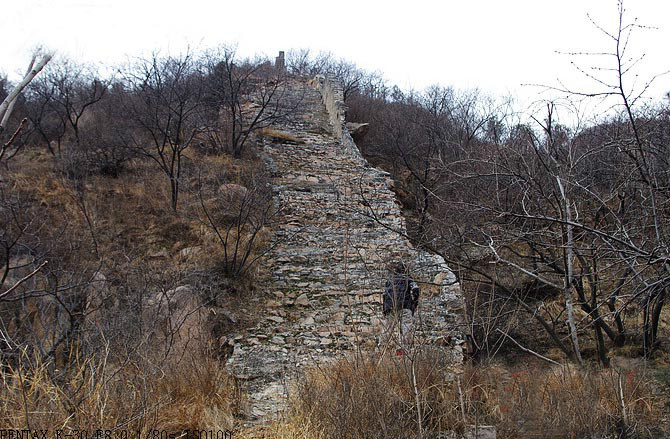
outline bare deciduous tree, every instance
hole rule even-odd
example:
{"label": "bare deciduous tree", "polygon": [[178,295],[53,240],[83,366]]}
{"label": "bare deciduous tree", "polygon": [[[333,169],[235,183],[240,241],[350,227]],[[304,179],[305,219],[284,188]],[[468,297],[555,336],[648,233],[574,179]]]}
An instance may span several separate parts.
{"label": "bare deciduous tree", "polygon": [[[537,335],[519,322],[529,318],[516,317],[517,309],[528,314],[566,356],[581,364],[586,346],[594,345],[601,363],[609,364],[608,346],[635,342],[630,332],[641,330],[641,350],[648,356],[658,347],[659,319],[667,299],[670,276],[667,218],[669,161],[667,106],[642,105],[644,94],[653,78],[635,90],[628,88],[628,78],[638,59],[626,53],[631,32],[639,26],[626,23],[622,4],[614,33],[595,25],[612,43],[613,51],[598,59],[613,60],[615,64],[582,69],[602,90],[580,92],[562,86],[554,88],[579,100],[592,97],[618,99],[617,112],[590,124],[572,115],[577,102],[548,102],[542,115],[531,114],[531,123],[516,119],[473,94],[473,99],[450,99],[443,112],[439,93],[422,100],[417,93],[406,95],[398,91],[368,97],[366,103],[377,115],[381,133],[373,127],[361,146],[373,159],[391,168],[399,184],[398,191],[423,227],[410,238],[442,255],[459,274],[463,287],[476,289],[470,299],[474,344],[484,353],[495,353],[502,344],[514,340],[517,346],[537,342]],[[641,329],[623,318],[624,312],[640,314]],[[612,77],[597,78],[590,72],[612,72]],[[559,123],[568,112],[571,126]],[[414,198],[404,192],[413,187]]]}
{"label": "bare deciduous tree", "polygon": [[169,180],[172,210],[177,211],[182,166],[183,154],[193,143],[201,129],[202,113],[202,101],[204,89],[203,80],[192,53],[187,53],[178,57],[159,57],[156,53],[152,58],[141,61],[125,78],[132,95],[126,110],[136,126],[138,134],[133,140],[134,146],[138,152],[154,161]]}
{"label": "bare deciduous tree", "polygon": [[247,187],[231,184],[223,184],[217,197],[206,199],[201,187],[198,193],[202,215],[200,220],[215,236],[222,255],[221,261],[223,272],[226,277],[235,278],[243,277],[261,258],[271,250],[273,246],[266,241],[268,230],[280,213],[280,208],[275,206],[267,177],[263,175],[252,175],[248,180]]}
{"label": "bare deciduous tree", "polygon": [[[9,120],[13,112],[15,105],[20,94],[49,62],[53,55],[50,53],[42,53],[38,50],[33,56],[28,68],[22,80],[13,87],[7,94],[0,105],[0,135],[6,130]],[[0,141],[0,161],[5,156],[23,128],[26,122],[25,118],[7,141]]]}

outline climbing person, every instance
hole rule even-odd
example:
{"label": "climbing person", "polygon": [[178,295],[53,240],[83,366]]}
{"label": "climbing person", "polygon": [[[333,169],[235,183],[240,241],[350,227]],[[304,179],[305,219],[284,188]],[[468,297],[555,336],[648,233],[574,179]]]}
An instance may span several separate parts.
{"label": "climbing person", "polygon": [[410,275],[409,270],[406,264],[401,262],[396,264],[392,267],[390,279],[386,282],[383,299],[383,313],[386,319],[385,326],[385,333],[383,340],[386,348],[390,342],[394,341],[399,342],[399,349],[396,350],[396,355],[400,356],[408,352],[411,346],[413,340],[414,314],[418,306],[419,288],[417,284]]}

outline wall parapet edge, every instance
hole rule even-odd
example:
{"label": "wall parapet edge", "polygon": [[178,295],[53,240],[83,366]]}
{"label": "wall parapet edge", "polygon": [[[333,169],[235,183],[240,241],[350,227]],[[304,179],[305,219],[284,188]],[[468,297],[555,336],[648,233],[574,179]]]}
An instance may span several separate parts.
{"label": "wall parapet edge", "polygon": [[[462,364],[467,329],[465,315],[465,306],[461,288],[456,276],[446,263],[442,256],[416,247],[416,255],[409,262],[413,269],[418,281],[426,286],[438,286],[439,293],[429,301],[431,320],[444,323],[440,337],[453,347],[452,360],[454,364]],[[391,181],[391,175],[380,169],[373,168],[362,155],[346,127],[346,120],[347,106],[344,101],[344,95],[342,86],[336,79],[321,75],[317,75],[311,82],[317,88],[320,93],[335,135],[340,141],[345,153],[362,165],[375,170],[385,177],[388,187]],[[399,233],[406,235],[403,221],[402,229]]]}

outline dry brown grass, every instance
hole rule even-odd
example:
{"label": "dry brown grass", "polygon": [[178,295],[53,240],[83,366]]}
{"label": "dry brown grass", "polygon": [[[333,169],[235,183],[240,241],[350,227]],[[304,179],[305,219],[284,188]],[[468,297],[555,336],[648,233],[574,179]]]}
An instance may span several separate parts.
{"label": "dry brown grass", "polygon": [[310,419],[295,413],[287,417],[271,421],[265,425],[261,425],[244,428],[236,432],[235,438],[246,439],[310,439],[330,439],[322,429],[312,423]]}
{"label": "dry brown grass", "polygon": [[630,437],[661,437],[670,431],[670,425],[663,418],[666,409],[662,400],[654,394],[650,376],[634,370],[580,369],[574,367],[509,369],[501,366],[467,367],[460,380],[448,380],[449,374],[435,353],[417,358],[415,365],[417,380],[416,393],[413,385],[410,360],[380,359],[373,356],[337,362],[330,367],[310,371],[293,402],[291,416],[283,430],[298,430],[298,425],[308,428],[313,436],[370,438],[375,437],[420,437],[416,394],[421,408],[423,437],[431,437],[446,430],[461,431],[467,424],[496,425],[501,438],[559,437],[566,438],[590,437],[594,435],[619,434],[624,428]]}
{"label": "dry brown grass", "polygon": [[269,128],[265,128],[258,132],[258,136],[261,137],[267,138],[276,143],[286,143],[301,144],[305,143],[305,141],[289,133]]}
{"label": "dry brown grass", "polygon": [[190,429],[232,429],[240,411],[243,399],[233,378],[226,374],[220,364],[208,358],[187,358],[177,364],[163,363],[143,366],[135,359],[129,359],[122,364],[108,363],[105,358],[73,359],[65,370],[54,369],[52,364],[40,362],[35,356],[24,354],[17,366],[6,368],[0,376],[0,410],[3,414],[2,427],[16,429],[28,428],[35,429],[121,429],[143,431],[154,429],[178,432]]}
{"label": "dry brown grass", "polygon": [[452,428],[460,428],[459,422],[458,399],[449,383],[450,371],[437,353],[427,353],[417,358],[414,364],[417,386],[413,385],[412,363],[403,358],[387,357],[380,358],[375,355],[364,355],[340,360],[330,366],[312,370],[307,373],[304,384],[300,386],[293,403],[292,419],[299,419],[302,424],[311,426],[316,432],[330,438],[419,437],[419,427],[416,406],[417,393],[422,412],[421,427],[425,434],[432,434]]}
{"label": "dry brown grass", "polygon": [[[91,241],[91,235],[96,234],[98,257],[115,265],[119,261],[133,261],[136,266],[150,265],[159,270],[173,271],[177,268],[215,268],[219,263],[209,255],[223,253],[222,249],[208,248],[218,246],[202,212],[200,195],[207,199],[221,199],[219,188],[223,184],[246,185],[262,172],[263,166],[256,158],[237,159],[224,155],[206,155],[195,150],[189,151],[185,160],[183,181],[178,212],[170,210],[170,193],[167,178],[152,162],[137,159],[130,162],[118,179],[94,174],[81,181],[68,180],[60,171],[57,159],[30,149],[31,154],[18,156],[3,177],[8,188],[31,206],[32,216],[45,219],[52,231],[67,229],[83,240]],[[184,267],[185,260],[179,257],[179,251],[188,248],[200,248],[195,257],[189,258],[189,267]],[[264,246],[267,232],[253,243],[254,255]],[[231,243],[246,248],[249,236],[231,239]],[[81,261],[90,259],[90,255],[80,256]],[[231,210],[230,204],[221,207]],[[233,252],[228,248],[229,258]],[[236,212],[226,212],[230,216]],[[91,225],[87,224],[86,214]]]}
{"label": "dry brown grass", "polygon": [[589,368],[581,369],[571,366],[548,368],[523,368],[511,371],[496,366],[469,370],[466,376],[467,397],[466,404],[470,409],[471,414],[486,422],[496,424],[502,437],[562,437],[573,438],[607,434],[618,434],[624,430],[630,435],[641,437],[658,437],[668,432],[670,426],[659,424],[664,412],[663,402],[654,395],[651,377],[636,370],[624,370]]}

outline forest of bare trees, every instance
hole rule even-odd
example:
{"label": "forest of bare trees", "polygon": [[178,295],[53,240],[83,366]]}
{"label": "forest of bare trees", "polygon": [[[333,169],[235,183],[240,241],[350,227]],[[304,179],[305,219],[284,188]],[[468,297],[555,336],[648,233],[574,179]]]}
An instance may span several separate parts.
{"label": "forest of bare trees", "polygon": [[[187,418],[196,427],[219,415],[232,427],[242,411],[239,384],[220,366],[231,353],[230,328],[250,325],[256,316],[244,314],[245,306],[261,288],[258,263],[270,246],[269,231],[282,209],[273,202],[268,171],[257,155],[265,131],[290,116],[299,103],[287,99],[289,81],[299,77],[329,76],[341,82],[348,110],[347,120],[370,124],[367,133],[355,141],[368,162],[391,173],[407,221],[407,236],[415,245],[442,255],[461,282],[467,305],[468,361],[481,366],[527,354],[553,365],[575,364],[593,383],[601,379],[590,367],[612,368],[619,357],[650,361],[669,357],[670,333],[670,93],[662,100],[648,100],[645,93],[654,76],[641,83],[631,72],[639,59],[627,52],[627,41],[642,29],[627,18],[621,5],[618,25],[611,31],[596,25],[612,49],[605,60],[574,52],[593,88],[585,90],[549,85],[543,87],[566,97],[542,100],[535,113],[516,112],[513,102],[480,92],[436,85],[421,91],[403,90],[374,73],[332,55],[301,50],[288,51],[285,69],[277,69],[264,59],[242,59],[229,47],[174,56],[156,53],[117,68],[112,76],[103,76],[94,67],[38,50],[22,79],[15,83],[0,77],[0,365],[6,384],[0,391],[0,407],[17,426],[25,421],[29,428],[67,423],[78,425],[90,419],[143,430]],[[575,103],[591,99],[607,101],[605,112],[589,119],[574,111]],[[343,372],[372,394],[385,384],[347,369]],[[307,392],[299,405],[327,407],[334,400]],[[197,349],[207,359],[187,365],[170,362]],[[434,397],[449,410],[465,410],[455,395]],[[478,395],[489,383],[473,385],[464,393]],[[595,77],[591,70],[612,72],[612,76]],[[366,407],[371,410],[391,410],[381,403]],[[426,378],[437,379],[429,364],[425,368]],[[158,415],[159,403],[167,415]],[[492,409],[489,416],[504,416]]]}
{"label": "forest of bare trees", "polygon": [[[421,92],[406,92],[374,84],[374,79],[349,96],[350,119],[371,123],[370,133],[358,145],[372,162],[387,168],[400,183],[402,201],[413,219],[409,234],[418,243],[441,253],[458,272],[468,294],[472,353],[478,357],[493,357],[505,344],[516,350],[515,339],[530,348],[544,350],[552,346],[577,363],[584,363],[584,349],[608,367],[610,349],[631,346],[648,358],[669,341],[668,328],[660,329],[670,281],[668,259],[668,194],[670,131],[670,98],[658,103],[644,99],[644,93],[656,76],[639,85],[630,70],[639,59],[626,52],[626,42],[639,27],[627,21],[621,6],[619,26],[612,33],[598,27],[613,50],[596,71],[613,71],[612,77],[594,78],[590,90],[572,90],[561,87],[547,87],[567,94],[574,104],[586,98],[606,98],[612,110],[594,120],[579,119],[565,100],[545,101],[542,111],[522,117],[511,110],[510,104],[470,91],[465,92],[436,86]],[[583,70],[592,70],[594,57],[582,56]],[[536,327],[546,337],[537,337]],[[541,346],[545,338],[550,346]]]}

